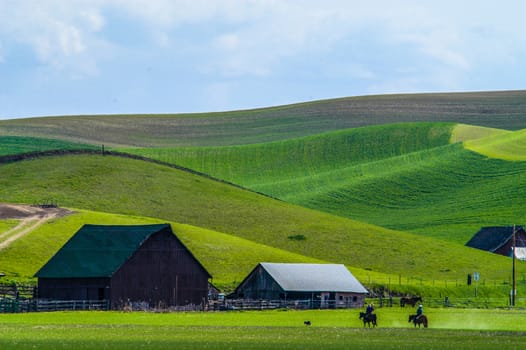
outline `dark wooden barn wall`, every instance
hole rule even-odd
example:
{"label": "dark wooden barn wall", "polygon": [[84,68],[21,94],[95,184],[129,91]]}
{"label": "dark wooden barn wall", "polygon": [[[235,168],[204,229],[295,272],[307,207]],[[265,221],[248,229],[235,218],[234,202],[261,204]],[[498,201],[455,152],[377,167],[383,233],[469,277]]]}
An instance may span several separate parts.
{"label": "dark wooden barn wall", "polygon": [[270,300],[278,300],[286,298],[283,290],[265,270],[259,265],[258,265],[238,289],[239,297],[246,299],[251,299],[255,300],[259,299]]}
{"label": "dark wooden barn wall", "polygon": [[38,292],[39,298],[59,300],[108,300],[110,296],[110,278],[70,278],[66,279],[62,278],[39,278],[38,283]]}
{"label": "dark wooden barn wall", "polygon": [[111,301],[115,308],[129,300],[147,302],[152,306],[170,306],[194,304],[198,305],[206,302],[208,293],[208,274],[204,270],[171,232],[162,231],[151,236],[114,275],[111,281]]}

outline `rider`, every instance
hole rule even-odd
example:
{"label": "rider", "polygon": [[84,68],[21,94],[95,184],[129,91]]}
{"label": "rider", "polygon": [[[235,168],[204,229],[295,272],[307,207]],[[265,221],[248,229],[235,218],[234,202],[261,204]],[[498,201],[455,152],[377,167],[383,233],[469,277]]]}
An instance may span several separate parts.
{"label": "rider", "polygon": [[371,303],[367,306],[366,313],[366,315],[371,315],[373,313],[374,309],[374,305],[375,304]]}
{"label": "rider", "polygon": [[417,311],[416,312],[416,319],[419,319],[420,317],[423,313],[423,306],[421,303],[418,307]]}

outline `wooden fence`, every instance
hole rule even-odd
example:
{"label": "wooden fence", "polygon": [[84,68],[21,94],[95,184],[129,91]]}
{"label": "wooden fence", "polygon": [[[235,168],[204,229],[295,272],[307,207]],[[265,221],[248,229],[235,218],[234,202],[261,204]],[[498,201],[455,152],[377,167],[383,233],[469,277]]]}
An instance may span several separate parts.
{"label": "wooden fence", "polygon": [[257,300],[235,299],[226,299],[222,301],[210,301],[209,304],[208,310],[212,311],[233,310],[264,310],[285,308],[288,309],[331,309],[354,308],[358,308],[364,305],[361,303],[344,303],[334,300],[322,300],[324,301],[316,300]]}
{"label": "wooden fence", "polygon": [[0,284],[0,298],[12,298],[17,299],[21,298],[26,299],[30,299],[34,298],[37,294],[37,287],[33,285],[29,285],[7,284]]}
{"label": "wooden fence", "polygon": [[108,301],[76,300],[63,301],[57,300],[24,299],[23,299],[2,298],[0,301],[0,313],[10,313],[33,312],[65,311],[84,310],[110,310],[110,305]]}

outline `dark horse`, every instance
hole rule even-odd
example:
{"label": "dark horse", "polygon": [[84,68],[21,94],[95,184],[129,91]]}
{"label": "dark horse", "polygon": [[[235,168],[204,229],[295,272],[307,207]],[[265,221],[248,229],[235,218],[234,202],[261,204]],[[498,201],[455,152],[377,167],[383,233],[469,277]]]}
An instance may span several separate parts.
{"label": "dark horse", "polygon": [[407,304],[411,305],[413,307],[415,306],[417,302],[422,302],[422,298],[419,296],[414,296],[412,297],[402,297],[400,300],[400,306],[403,307]]}
{"label": "dark horse", "polygon": [[371,322],[374,328],[375,327],[377,326],[377,315],[375,314],[368,314],[364,312],[360,312],[359,318],[362,319],[363,319],[364,324],[364,328],[366,326],[366,322],[370,328],[371,326]]}
{"label": "dark horse", "polygon": [[421,315],[418,319],[417,316],[418,315],[409,315],[409,321],[407,322],[413,322],[415,327],[418,325],[419,329],[422,323],[424,326],[424,328],[428,328],[428,320],[426,316],[425,315]]}

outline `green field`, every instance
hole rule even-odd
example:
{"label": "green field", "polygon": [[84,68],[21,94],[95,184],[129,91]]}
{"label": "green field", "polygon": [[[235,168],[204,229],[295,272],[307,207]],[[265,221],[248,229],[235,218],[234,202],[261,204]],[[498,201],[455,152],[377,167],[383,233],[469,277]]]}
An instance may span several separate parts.
{"label": "green field", "polygon": [[[410,310],[398,308],[384,308],[377,310],[379,327],[375,329],[364,329],[356,310],[335,311],[270,311],[211,313],[130,313],[108,312],[68,312],[4,315],[0,323],[0,348],[5,349],[136,349],[144,348],[155,349],[175,348],[180,349],[344,349],[363,347],[373,349],[522,349],[526,341],[526,315],[524,311],[507,310],[439,309],[427,309],[430,329],[415,329],[406,321]],[[307,327],[303,325],[303,320],[310,320],[313,326]]]}
{"label": "green field", "polygon": [[[183,242],[195,255],[212,275],[214,285],[223,288],[233,289],[235,282],[240,282],[260,261],[291,262],[318,263],[322,261],[250,241],[230,235],[189,225],[171,222],[172,229]],[[0,265],[7,276],[3,279],[15,279],[19,282],[30,282],[33,276],[55,253],[69,238],[85,224],[90,223],[104,225],[118,224],[127,225],[164,223],[164,221],[157,219],[75,210],[75,213],[60,219],[56,219],[40,227],[29,235],[18,240],[2,251],[0,255]],[[362,275],[366,272],[359,269],[353,269]],[[27,259],[27,252],[31,252],[31,259]]]}
{"label": "green field", "polygon": [[[345,264],[369,287],[387,287],[398,292],[423,294],[439,298],[448,295],[468,298],[473,293],[463,285],[467,274],[476,271],[483,276],[480,293],[486,298],[504,300],[510,288],[510,259],[462,246],[481,226],[522,224],[526,222],[521,200],[525,194],[525,139],[526,91],[450,94],[388,95],[345,98],[244,111],[179,115],[68,116],[0,121],[0,155],[84,148],[121,150],[169,163],[163,164],[108,155],[61,155],[34,157],[21,161],[0,164],[0,202],[33,204],[51,200],[64,207],[75,208],[81,213],[48,223],[1,251],[0,264],[7,275],[4,281],[32,281],[32,273],[83,223],[168,222],[214,276],[214,283],[230,291],[258,261],[320,261]],[[526,264],[518,263],[519,291],[526,287]],[[0,229],[5,231],[17,223],[0,221]],[[506,303],[481,302],[485,307]],[[168,165],[185,166],[189,171]]]}
{"label": "green field", "polygon": [[53,139],[47,139],[32,137],[4,136],[0,135],[0,156],[32,152],[38,152],[54,150],[92,149],[96,149],[98,148],[92,145],[75,143]]}
{"label": "green field", "polygon": [[477,139],[466,142],[466,148],[467,148],[491,158],[496,158],[511,161],[526,161],[526,128],[515,132],[498,135],[492,135],[482,139]]}
{"label": "green field", "polygon": [[[521,202],[526,193],[522,174],[526,171],[526,163],[522,158],[526,152],[524,132],[503,132],[499,130],[451,124],[429,123],[409,123],[351,129],[298,139],[264,144],[228,147],[124,149],[125,151],[188,167],[291,203],[391,229],[415,233],[464,244],[483,226],[522,224],[526,219]],[[502,155],[506,152],[509,156],[487,158],[492,149]],[[470,140],[466,150],[461,143],[449,144],[453,141]],[[486,145],[487,135],[493,142]]]}
{"label": "green field", "polygon": [[[0,178],[0,199],[13,203],[37,203],[46,198],[52,198],[62,206],[124,215],[145,216],[177,223],[183,223],[205,229],[219,232],[314,259],[345,264],[349,267],[369,271],[374,279],[379,274],[392,275],[394,281],[399,275],[430,280],[463,280],[468,273],[478,271],[489,280],[508,281],[509,272],[509,262],[507,258],[465,247],[461,245],[383,228],[304,208],[263,196],[183,171],[142,161],[110,156],[69,155],[71,156],[48,157],[2,165],[0,169],[12,176]],[[255,264],[238,261],[238,274],[249,271]],[[305,240],[296,240],[289,238],[299,234],[303,235]],[[526,267],[519,263],[519,273],[525,272]],[[66,234],[71,234],[75,231],[65,227]],[[413,253],[418,251],[426,251],[425,255]],[[203,248],[210,252],[210,243]],[[201,259],[206,262],[208,258],[205,254]],[[370,254],[366,252],[382,252],[382,254]],[[7,260],[6,265],[15,265]]]}

